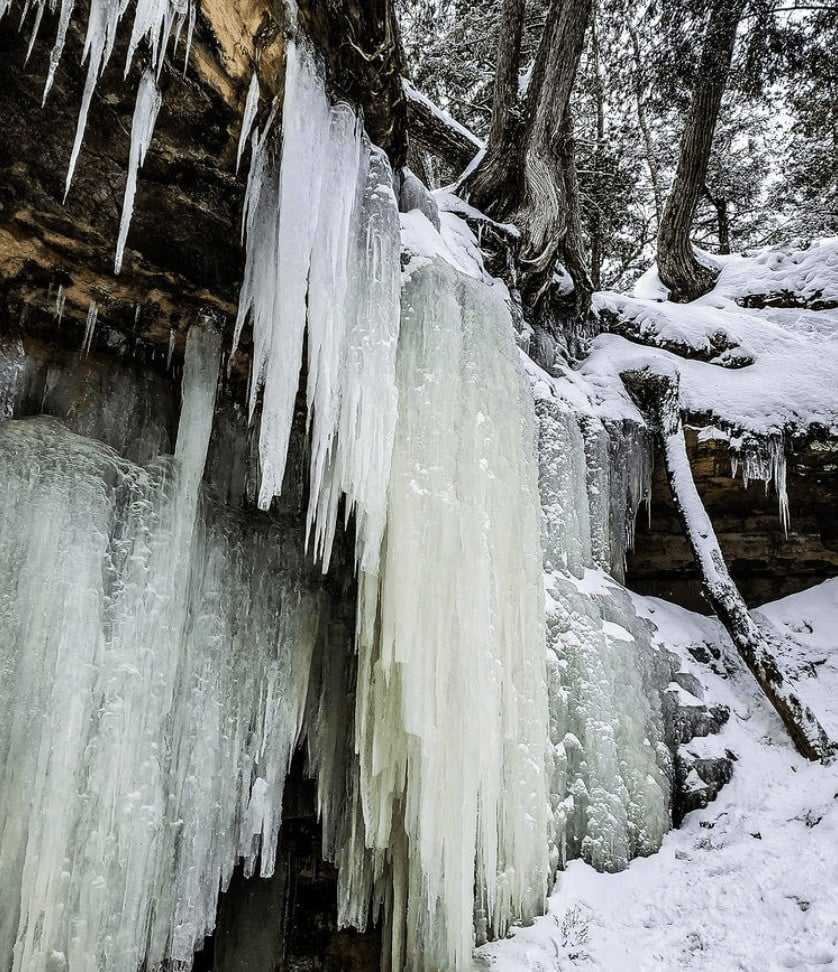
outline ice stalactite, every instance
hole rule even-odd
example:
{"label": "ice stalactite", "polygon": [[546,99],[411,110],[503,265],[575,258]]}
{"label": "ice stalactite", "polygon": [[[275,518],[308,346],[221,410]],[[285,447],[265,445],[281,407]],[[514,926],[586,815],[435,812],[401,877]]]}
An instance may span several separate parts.
{"label": "ice stalactite", "polygon": [[[598,497],[612,498],[616,491],[609,479],[611,465],[586,461],[585,436],[599,420],[587,416],[582,422],[569,406],[548,392],[539,394],[536,407],[540,431],[541,496],[545,514],[544,529],[550,728],[552,747],[551,799],[554,813],[555,864],[580,855],[600,869],[619,870],[634,856],[655,851],[670,825],[669,800],[671,761],[664,739],[656,662],[649,626],[637,618],[627,593],[602,570],[603,537],[610,531]],[[645,477],[643,466],[629,460],[626,473],[615,476],[621,488],[638,489]]]}
{"label": "ice stalactite", "polygon": [[246,143],[250,136],[256,116],[258,108],[260,92],[259,79],[256,71],[254,69],[249,87],[242,119],[242,126],[237,147],[236,172],[238,172]]}
{"label": "ice stalactite", "polygon": [[329,103],[322,68],[305,45],[288,41],[281,154],[277,154],[270,120],[261,133],[255,132],[245,205],[246,265],[236,325],[236,343],[248,318],[254,331],[250,395],[251,415],[261,394],[260,443],[261,476],[259,506],[266,510],[281,490],[305,344],[308,369],[306,386],[308,422],[311,432],[311,503],[308,520],[316,554],[328,568],[339,499],[346,495],[346,518],[355,512],[364,562],[373,563],[378,551],[386,508],[386,479],[397,407],[394,376],[399,320],[399,249],[398,216],[387,157],[369,144],[355,111],[346,103]]}
{"label": "ice stalactite", "polygon": [[746,488],[750,482],[755,480],[763,482],[767,493],[772,483],[777,495],[780,521],[787,534],[790,522],[786,475],[786,458],[784,438],[782,434],[760,438],[753,435],[745,434],[730,438],[731,475],[734,479],[741,473],[743,484]]}
{"label": "ice stalactite", "polygon": [[158,967],[165,959],[188,968],[195,948],[214,925],[218,894],[241,856],[247,869],[271,873],[276,849],[283,785],[302,717],[312,647],[318,631],[319,600],[302,586],[298,532],[291,542],[267,520],[257,525],[201,497],[201,481],[212,422],[220,346],[217,333],[193,330],[187,339],[182,412],[175,454],[139,468],[104,446],[47,419],[7,421],[0,426],[0,453],[6,481],[0,499],[0,813],[0,967],[14,972],[120,970]]}
{"label": "ice stalactite", "polygon": [[372,896],[384,904],[387,969],[448,970],[469,968],[475,936],[504,935],[513,919],[529,919],[543,910],[549,875],[547,856],[548,810],[545,767],[547,719],[538,493],[532,403],[520,367],[508,308],[491,290],[438,260],[412,273],[404,289],[398,372],[400,411],[390,477],[387,527],[379,570],[361,573],[357,633],[358,671],[355,719],[359,774],[356,795],[364,826],[354,823],[355,848],[342,856],[342,921],[357,921]]}
{"label": "ice stalactite", "polygon": [[119,274],[122,264],[125,245],[132,215],[136,190],[138,170],[143,164],[152,136],[162,99],[153,70],[146,69],[140,81],[132,123],[127,180],[125,191],[114,264],[114,274]]}

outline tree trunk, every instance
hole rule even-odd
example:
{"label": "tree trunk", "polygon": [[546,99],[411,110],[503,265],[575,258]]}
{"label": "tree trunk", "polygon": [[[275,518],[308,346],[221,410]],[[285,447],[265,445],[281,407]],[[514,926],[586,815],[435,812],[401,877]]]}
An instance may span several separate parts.
{"label": "tree trunk", "polygon": [[590,310],[591,300],[595,286],[587,270],[581,219],[581,207],[575,159],[575,145],[572,114],[568,109],[560,133],[561,162],[564,175],[565,197],[567,216],[567,229],[562,244],[560,254],[564,263],[574,282],[574,319],[578,322],[585,321]]}
{"label": "tree trunk", "polygon": [[[591,45],[594,79],[594,96],[597,140],[595,157],[600,161],[605,140],[605,117],[604,88],[602,76],[599,38],[595,18],[592,26]],[[598,199],[594,199],[589,225],[590,239],[590,278],[594,290],[601,290],[601,278],[604,246],[602,210]]]}
{"label": "tree trunk", "polygon": [[523,128],[522,107],[519,102],[520,47],[525,13],[525,0],[503,0],[499,32],[489,139],[485,155],[480,164],[465,183],[469,197],[480,208],[497,212],[508,211],[517,198],[516,160]]}
{"label": "tree trunk", "polygon": [[675,508],[701,574],[706,598],[765,695],[779,715],[797,748],[809,760],[824,760],[835,748],[811,710],[799,700],[783,677],[771,649],[772,635],[759,627],[749,612],[727,568],[710,519],[696,488],[686,449],[678,402],[678,382],[676,376],[644,370],[621,374],[627,389],[648,419],[662,446],[665,466]]}
{"label": "tree trunk", "polygon": [[660,168],[653,137],[646,113],[641,78],[641,58],[639,37],[636,28],[628,21],[627,27],[632,44],[634,64],[634,89],[638,123],[643,137],[646,161],[654,197],[656,222],[660,222],[664,204],[661,183]]}
{"label": "tree trunk", "polygon": [[715,281],[716,271],[699,262],[691,244],[690,233],[698,200],[704,187],[713,137],[730,68],[738,25],[746,0],[714,0],[705,37],[692,104],[688,114],[674,181],[661,218],[658,236],[658,268],[662,282],[669,288],[673,299],[680,301],[693,300],[709,290]]}
{"label": "tree trunk", "polygon": [[[549,286],[568,226],[567,186],[562,161],[561,131],[578,67],[594,0],[551,0],[523,109],[523,124],[516,120],[517,104],[504,111],[507,121],[497,129],[504,141],[500,145],[490,140],[484,160],[464,182],[464,190],[474,204],[497,218],[514,222],[522,232],[521,262],[528,292],[538,296]],[[509,93],[510,64],[516,59],[505,50],[516,38],[502,37],[499,52],[499,68],[508,73],[500,83],[502,92]],[[512,17],[519,6],[510,0],[504,7],[504,14]]]}

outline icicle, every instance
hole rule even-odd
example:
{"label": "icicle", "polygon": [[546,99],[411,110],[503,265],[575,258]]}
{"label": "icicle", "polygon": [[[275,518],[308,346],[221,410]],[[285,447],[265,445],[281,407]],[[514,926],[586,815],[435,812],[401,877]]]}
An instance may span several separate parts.
{"label": "icicle", "polygon": [[171,366],[172,357],[174,352],[176,340],[176,334],[174,329],[170,329],[168,347],[166,361],[166,370],[168,371]]}
{"label": "icicle", "polygon": [[56,323],[56,327],[60,327],[62,322],[66,299],[63,285],[59,284],[56,296],[54,316]]}
{"label": "icicle", "polygon": [[236,172],[238,172],[244,148],[251,131],[258,107],[260,91],[258,77],[255,69],[251,78],[242,119],[242,126],[237,149]]}
{"label": "icicle", "polygon": [[[86,128],[90,107],[96,84],[111,56],[121,20],[129,6],[128,0],[91,0],[82,59],[87,61],[88,67],[76,129],[65,181],[65,201],[71,186]],[[194,22],[195,13],[193,0],[140,0],[136,4],[133,24],[125,67],[125,76],[129,72],[137,47],[143,39],[147,40],[151,50],[150,70],[159,78],[170,36],[179,33],[184,21],[188,20],[187,58]],[[62,0],[57,39],[50,58],[50,66],[44,92],[45,101],[63,52],[67,29],[74,9],[74,0]],[[40,11],[49,0],[37,0]],[[147,106],[140,111],[140,117],[147,117]],[[135,122],[138,116],[135,108]]]}
{"label": "icicle", "polygon": [[782,435],[770,435],[762,439],[750,434],[737,437],[731,437],[729,446],[730,450],[731,476],[735,479],[740,472],[745,489],[752,480],[764,482],[767,494],[772,483],[777,494],[779,517],[785,533],[787,534],[790,522],[787,487],[787,471],[784,439]]}
{"label": "icicle", "polygon": [[[75,0],[62,0],[59,18],[59,24],[55,43],[50,53],[50,61],[43,94],[42,105],[46,103],[47,97],[54,81],[55,74],[62,55],[66,39],[66,35],[75,5]],[[43,9],[43,2],[40,9]]]}
{"label": "icicle", "polygon": [[132,215],[139,167],[143,164],[152,136],[162,99],[152,70],[147,68],[140,81],[133,115],[127,179],[114,264],[114,274],[120,274],[125,245]]}
{"label": "icicle", "polygon": [[259,443],[262,473],[258,504],[265,509],[281,490],[306,331],[308,335],[308,423],[312,436],[308,530],[325,571],[328,566],[340,498],[345,494],[347,519],[355,511],[359,540],[357,558],[369,567],[377,560],[386,506],[386,479],[397,411],[394,374],[399,321],[399,225],[390,169],[384,155],[368,145],[355,112],[347,104],[329,104],[321,69],[307,48],[288,42],[281,158],[277,161],[271,138],[271,118],[262,133],[255,132],[243,217],[247,260],[235,330],[234,350],[246,318],[252,316],[254,345],[249,397],[252,416],[259,391],[263,391]]}
{"label": "icicle", "polygon": [[89,353],[92,343],[98,316],[98,306],[96,300],[91,300],[88,312],[86,324],[86,328],[81,350],[85,356]]}

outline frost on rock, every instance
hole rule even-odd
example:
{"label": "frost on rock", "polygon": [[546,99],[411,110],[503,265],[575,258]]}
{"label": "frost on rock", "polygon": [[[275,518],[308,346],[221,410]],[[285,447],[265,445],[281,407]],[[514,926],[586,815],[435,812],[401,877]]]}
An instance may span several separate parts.
{"label": "frost on rock", "polygon": [[394,374],[399,322],[399,223],[387,157],[369,144],[356,113],[347,103],[330,104],[321,67],[307,48],[288,41],[281,154],[277,153],[269,121],[262,133],[255,132],[245,205],[246,265],[236,325],[236,343],[248,317],[253,327],[253,354],[250,391],[251,415],[261,392],[259,446],[261,465],[259,506],[266,510],[281,490],[305,343],[308,368],[306,392],[311,445],[309,530],[325,571],[328,567],[340,496],[347,496],[346,517],[356,512],[360,561],[374,566],[384,525],[387,472],[397,411]]}
{"label": "frost on rock", "polygon": [[277,529],[266,523],[257,528],[201,496],[200,486],[212,421],[220,345],[217,334],[192,331],[188,337],[183,384],[184,399],[176,453],[141,468],[51,419],[12,420],[0,424],[0,459],[5,475],[0,505],[0,756],[0,878],[5,906],[0,911],[0,967],[18,972],[46,969],[79,972],[157,968],[165,961],[183,969],[214,924],[219,889],[225,887],[240,854],[251,872],[260,857],[263,874],[273,868],[284,780],[300,723],[319,612],[317,600],[301,588],[295,555]]}
{"label": "frost on rock", "polygon": [[[669,781],[672,760],[665,745],[656,656],[651,644],[651,627],[637,617],[627,592],[600,568],[624,564],[626,530],[612,538],[606,513],[613,500],[625,489],[637,499],[645,488],[648,460],[625,460],[623,470],[605,460],[607,433],[594,417],[581,418],[556,397],[544,392],[537,395],[542,504],[544,509],[544,557],[547,610],[548,680],[552,766],[550,791],[554,820],[554,864],[561,866],[578,855],[603,871],[624,869],[633,856],[654,852],[670,826]],[[626,496],[616,506],[618,519],[625,523]]]}
{"label": "frost on rock", "polygon": [[508,308],[488,289],[437,259],[412,274],[405,283],[398,365],[400,408],[390,478],[387,528],[379,571],[361,572],[356,642],[358,665],[355,723],[356,779],[345,822],[337,828],[336,856],[340,864],[340,922],[364,925],[369,900],[385,909],[385,968],[445,971],[469,968],[475,936],[503,935],[514,919],[528,920],[543,910],[548,881],[548,810],[545,767],[547,721],[537,479],[532,404],[519,364]]}

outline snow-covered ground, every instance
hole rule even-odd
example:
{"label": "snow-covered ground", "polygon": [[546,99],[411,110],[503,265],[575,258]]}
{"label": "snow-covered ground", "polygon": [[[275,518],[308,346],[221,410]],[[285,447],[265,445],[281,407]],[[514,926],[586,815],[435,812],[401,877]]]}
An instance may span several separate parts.
{"label": "snow-covered ground", "polygon": [[[670,832],[657,855],[635,861],[621,874],[601,874],[577,860],[560,877],[550,901],[550,913],[528,928],[517,929],[512,937],[479,950],[496,972],[579,969],[606,972],[776,972],[790,968],[814,972],[838,968],[838,765],[810,764],[796,753],[776,715],[760,694],[718,622],[656,599],[634,596],[638,612],[655,623],[661,643],[684,654],[693,645],[709,645],[720,657],[709,665],[690,662],[704,684],[707,702],[727,705],[732,715],[720,735],[695,742],[716,756],[728,749],[736,758],[733,780],[706,809],[689,814],[680,829]],[[762,608],[788,641],[787,666],[800,674],[801,691],[830,728],[838,722],[838,664],[834,647],[838,631],[838,579]]]}

